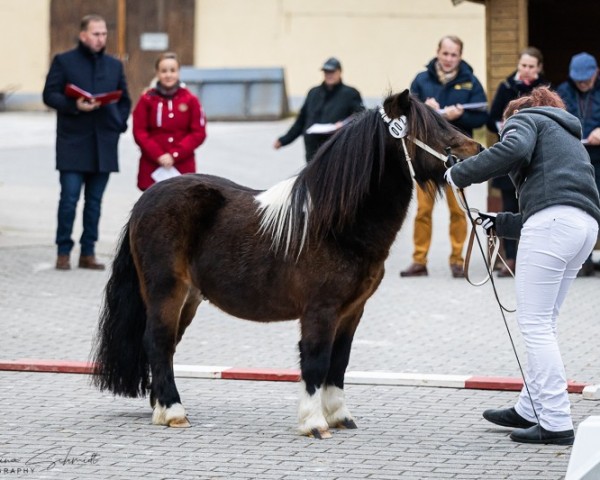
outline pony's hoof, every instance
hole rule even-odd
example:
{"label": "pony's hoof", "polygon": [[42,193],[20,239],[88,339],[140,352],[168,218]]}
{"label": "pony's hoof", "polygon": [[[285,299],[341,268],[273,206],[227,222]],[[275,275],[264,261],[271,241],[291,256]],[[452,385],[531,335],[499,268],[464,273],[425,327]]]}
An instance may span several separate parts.
{"label": "pony's hoof", "polygon": [[174,419],[170,421],[169,421],[168,425],[169,427],[178,428],[190,428],[191,426],[190,422],[188,421],[187,417],[185,417],[181,419]]}
{"label": "pony's hoof", "polygon": [[354,420],[350,418],[345,418],[337,423],[337,425],[333,428],[348,429],[356,429],[358,428]]}
{"label": "pony's hoof", "polygon": [[313,428],[308,434],[308,436],[313,438],[320,439],[324,439],[331,438],[332,436],[331,432],[328,430],[320,430],[317,428]]}

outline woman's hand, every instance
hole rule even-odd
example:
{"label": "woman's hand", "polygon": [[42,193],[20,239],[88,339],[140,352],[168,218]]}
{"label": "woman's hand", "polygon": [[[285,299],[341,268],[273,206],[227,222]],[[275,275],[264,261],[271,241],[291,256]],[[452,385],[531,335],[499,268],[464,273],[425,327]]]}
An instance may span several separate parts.
{"label": "woman's hand", "polygon": [[174,160],[171,154],[167,153],[165,153],[158,158],[158,163],[162,166],[166,168],[171,168],[174,164]]}

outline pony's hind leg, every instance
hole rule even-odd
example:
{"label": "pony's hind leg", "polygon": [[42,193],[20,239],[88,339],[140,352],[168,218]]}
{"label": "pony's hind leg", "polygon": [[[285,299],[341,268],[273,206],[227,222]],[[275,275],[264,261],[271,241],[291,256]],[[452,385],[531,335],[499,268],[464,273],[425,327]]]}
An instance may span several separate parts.
{"label": "pony's hind leg", "polygon": [[[176,345],[179,344],[187,328],[191,323],[194,317],[198,307],[203,298],[199,290],[191,287],[188,296],[181,312],[180,319],[177,332]],[[156,404],[156,399],[154,393],[151,388],[150,395],[150,405],[153,410]]]}
{"label": "pony's hind leg", "polygon": [[[190,426],[175,383],[173,367],[173,358],[179,337],[180,316],[185,307],[188,294],[188,287],[182,282],[176,282],[175,286],[171,288],[170,292],[151,295],[152,300],[147,303],[148,320],[144,337],[144,346],[150,363],[152,375],[151,392],[151,404],[153,404],[153,410],[152,423],[159,425],[166,425],[172,427],[186,427]],[[188,325],[191,320],[186,318]]]}
{"label": "pony's hind leg", "polygon": [[302,378],[302,388],[298,411],[299,423],[299,433],[317,438],[330,438],[329,426],[323,412],[322,405],[322,389],[329,367],[329,363],[331,354],[335,315],[328,316],[321,314],[317,316],[305,315],[301,320],[302,337],[299,343],[301,372]]}
{"label": "pony's hind leg", "polygon": [[362,310],[359,315],[341,326],[337,333],[332,347],[330,363],[324,388],[321,395],[323,411],[329,427],[334,428],[341,428],[354,429],[358,427],[346,406],[344,388],[344,379],[347,366],[349,361],[351,348],[354,334],[362,314]]}

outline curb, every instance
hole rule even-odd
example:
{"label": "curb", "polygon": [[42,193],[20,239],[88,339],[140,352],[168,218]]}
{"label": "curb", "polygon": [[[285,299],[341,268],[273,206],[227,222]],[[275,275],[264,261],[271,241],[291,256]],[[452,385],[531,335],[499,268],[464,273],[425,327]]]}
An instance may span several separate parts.
{"label": "curb", "polygon": [[[385,372],[379,371],[347,371],[345,378],[345,384],[393,385],[398,386],[417,386],[504,391],[520,391],[523,384],[522,379],[515,377],[492,377],[465,375],[447,375]],[[220,366],[174,365],[175,376],[181,378],[194,378],[240,380],[300,382],[300,371],[293,369],[247,368]],[[40,372],[53,373],[86,374],[93,374],[93,364],[88,362],[74,361],[30,359],[19,359],[6,361],[0,360],[0,371]],[[583,394],[583,398],[597,399],[598,385],[590,385],[582,382],[568,381],[568,393]]]}

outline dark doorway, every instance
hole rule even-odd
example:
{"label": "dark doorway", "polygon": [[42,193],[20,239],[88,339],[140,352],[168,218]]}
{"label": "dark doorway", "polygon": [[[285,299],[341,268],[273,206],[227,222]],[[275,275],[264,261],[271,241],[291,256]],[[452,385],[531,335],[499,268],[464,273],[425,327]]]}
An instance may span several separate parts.
{"label": "dark doorway", "polygon": [[538,47],[544,55],[544,70],[546,76],[555,87],[567,79],[570,59],[575,54],[585,51],[593,55],[600,61],[600,43],[598,39],[598,26],[600,22],[600,2],[585,0],[528,0],[528,11],[529,45]]}
{"label": "dark doorway", "polygon": [[195,0],[52,0],[50,6],[50,57],[75,47],[78,40],[80,19],[86,14],[95,13],[102,15],[106,19],[108,31],[107,53],[119,57],[124,63],[130,94],[135,103],[142,92],[150,83],[154,74],[154,63],[159,53],[166,50],[177,52],[182,65],[192,65],[194,61],[194,34]]}

